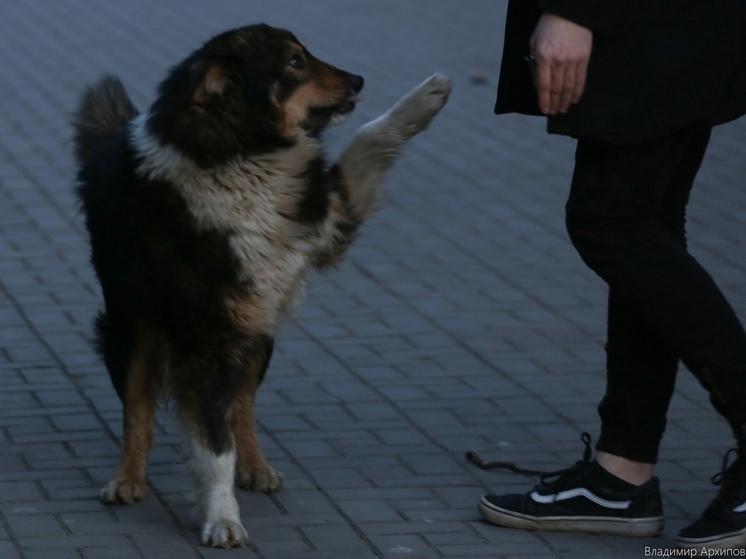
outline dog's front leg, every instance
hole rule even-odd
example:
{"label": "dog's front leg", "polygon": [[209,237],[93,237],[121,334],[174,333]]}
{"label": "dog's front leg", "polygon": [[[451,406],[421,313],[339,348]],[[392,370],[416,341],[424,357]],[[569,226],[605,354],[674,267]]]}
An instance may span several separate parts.
{"label": "dog's front leg", "polygon": [[364,220],[373,210],[384,174],[391,166],[408,140],[425,129],[446,103],[452,87],[451,80],[441,74],[435,74],[405,95],[383,115],[361,127],[339,159],[337,167],[348,190],[347,202],[353,219],[358,222]]}
{"label": "dog's front leg", "polygon": [[189,465],[196,482],[197,497],[204,516],[201,538],[204,545],[224,548],[244,546],[248,541],[248,535],[241,523],[238,504],[234,492],[234,480],[236,461],[236,451],[233,443],[228,450],[220,454],[216,454],[194,434],[191,441],[191,453]]}

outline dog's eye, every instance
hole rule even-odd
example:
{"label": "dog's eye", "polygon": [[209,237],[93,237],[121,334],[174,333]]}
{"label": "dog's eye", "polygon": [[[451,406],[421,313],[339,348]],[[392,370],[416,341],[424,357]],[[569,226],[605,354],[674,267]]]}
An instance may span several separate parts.
{"label": "dog's eye", "polygon": [[301,55],[293,55],[289,61],[289,65],[294,68],[299,69],[299,70],[304,68],[305,64],[305,60],[303,56]]}

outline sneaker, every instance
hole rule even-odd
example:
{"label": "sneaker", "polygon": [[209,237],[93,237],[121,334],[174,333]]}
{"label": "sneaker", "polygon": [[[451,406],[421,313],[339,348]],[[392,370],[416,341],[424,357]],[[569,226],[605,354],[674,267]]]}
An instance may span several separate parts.
{"label": "sneaker", "polygon": [[711,478],[714,485],[720,485],[720,490],[715,498],[704,511],[700,518],[680,532],[676,539],[678,547],[701,550],[707,549],[726,549],[746,547],[746,456],[738,456],[734,462],[728,466],[729,458],[737,449],[732,449],[725,454],[722,471]]}
{"label": "sneaker", "polygon": [[618,478],[601,467],[595,460],[591,461],[590,436],[584,433],[583,437],[586,447],[585,457],[570,468],[542,476],[541,483],[526,494],[494,495],[484,495],[479,504],[479,511],[485,520],[501,526],[531,530],[574,532],[623,535],[644,537],[657,535],[662,531],[664,520],[658,478],[653,478],[641,486],[636,486]]}

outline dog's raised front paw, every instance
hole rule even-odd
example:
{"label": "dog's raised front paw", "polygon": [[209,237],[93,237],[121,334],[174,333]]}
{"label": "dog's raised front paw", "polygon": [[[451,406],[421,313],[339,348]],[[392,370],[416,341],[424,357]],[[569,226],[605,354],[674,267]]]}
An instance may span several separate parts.
{"label": "dog's raised front paw", "polygon": [[445,104],[452,89],[452,81],[447,77],[441,74],[434,74],[405,95],[386,113],[385,118],[394,126],[404,139],[408,139],[426,128],[430,122],[439,112]]}
{"label": "dog's raised front paw", "polygon": [[143,499],[146,495],[147,491],[144,483],[137,483],[129,481],[115,480],[111,481],[102,488],[100,494],[101,501],[107,504],[130,504]]}
{"label": "dog's raised front paw", "polygon": [[284,481],[282,474],[270,467],[258,467],[246,470],[240,469],[237,476],[237,484],[241,489],[265,492],[273,492],[282,488]]}
{"label": "dog's raised front paw", "polygon": [[205,523],[202,530],[202,543],[207,546],[224,548],[241,547],[248,543],[248,533],[240,523],[227,519],[221,519],[219,520]]}

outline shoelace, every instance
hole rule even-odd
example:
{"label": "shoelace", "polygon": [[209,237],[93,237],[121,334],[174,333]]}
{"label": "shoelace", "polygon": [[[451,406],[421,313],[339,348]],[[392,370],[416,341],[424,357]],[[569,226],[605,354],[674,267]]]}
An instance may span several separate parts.
{"label": "shoelace", "polygon": [[591,436],[586,432],[581,434],[581,439],[585,446],[582,460],[577,461],[573,466],[545,474],[540,477],[541,484],[536,488],[550,488],[554,489],[559,488],[569,482],[573,481],[578,473],[584,473],[591,460],[592,453],[591,444]]}
{"label": "shoelace", "polygon": [[[724,454],[721,471],[712,476],[711,481],[714,485],[721,487],[715,499],[712,504],[716,507],[721,506],[728,508],[740,505],[746,501],[746,458],[739,455],[738,450],[733,447]],[[731,456],[736,453],[736,458],[731,463]]]}
{"label": "shoelace", "polygon": [[732,476],[731,474],[736,470],[737,464],[739,457],[731,463],[730,463],[730,458],[733,454],[739,452],[734,448],[730,448],[724,456],[720,472],[712,476],[711,480],[712,484],[719,486]]}
{"label": "shoelace", "polygon": [[[540,487],[548,487],[552,485],[560,484],[572,477],[574,473],[590,464],[592,453],[590,433],[582,432],[581,439],[585,446],[582,460],[578,461],[575,465],[555,471],[546,471],[526,469],[518,466],[514,462],[496,461],[486,461],[482,459],[476,451],[471,450],[466,452],[466,459],[482,469],[488,470],[495,469],[506,469],[516,473],[527,475],[539,475],[541,483]],[[550,482],[553,478],[557,478]]]}

